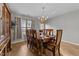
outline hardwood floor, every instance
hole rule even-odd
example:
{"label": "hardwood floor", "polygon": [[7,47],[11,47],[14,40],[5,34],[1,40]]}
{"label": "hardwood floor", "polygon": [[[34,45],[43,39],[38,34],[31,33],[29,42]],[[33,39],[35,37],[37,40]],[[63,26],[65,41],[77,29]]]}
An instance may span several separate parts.
{"label": "hardwood floor", "polygon": [[[7,56],[35,56],[35,54],[31,52],[31,51],[28,47],[27,49],[27,45],[26,42],[18,42],[20,43],[12,44],[12,51],[7,54]],[[71,44],[70,44],[66,42],[61,42],[61,54],[64,56],[79,56],[79,46],[78,46]],[[46,51],[46,56],[49,56],[47,55],[51,56],[53,54],[49,51]],[[57,52],[56,55],[58,56]]]}
{"label": "hardwood floor", "polygon": [[75,45],[70,43],[64,42],[62,42],[61,45],[61,51],[63,55],[68,56],[79,56],[79,45]]}
{"label": "hardwood floor", "polygon": [[9,56],[33,56],[33,53],[29,50],[31,49],[27,48],[27,46],[26,42],[21,42],[13,44],[12,45],[12,51],[7,54]]}

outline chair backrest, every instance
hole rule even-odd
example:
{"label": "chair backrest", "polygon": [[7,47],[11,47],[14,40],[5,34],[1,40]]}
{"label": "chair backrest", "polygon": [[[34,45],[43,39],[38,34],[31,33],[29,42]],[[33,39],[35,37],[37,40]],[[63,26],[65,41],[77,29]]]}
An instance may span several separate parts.
{"label": "chair backrest", "polygon": [[40,35],[44,34],[44,30],[39,30],[39,33]]}
{"label": "chair backrest", "polygon": [[30,36],[30,30],[26,30],[27,41],[29,44]]}
{"label": "chair backrest", "polygon": [[35,38],[37,38],[37,33],[35,29],[30,29],[29,31],[31,32],[29,33],[30,37]]}
{"label": "chair backrest", "polygon": [[33,32],[33,38],[37,38],[37,34],[36,30],[32,30]]}
{"label": "chair backrest", "polygon": [[56,45],[60,45],[61,40],[62,36],[62,29],[58,29],[60,30],[57,30],[56,35]]}
{"label": "chair backrest", "polygon": [[27,29],[26,32],[27,37],[29,33]]}
{"label": "chair backrest", "polygon": [[53,29],[45,29],[45,35],[53,35]]}
{"label": "chair backrest", "polygon": [[33,37],[33,31],[34,30],[30,29],[30,37]]}

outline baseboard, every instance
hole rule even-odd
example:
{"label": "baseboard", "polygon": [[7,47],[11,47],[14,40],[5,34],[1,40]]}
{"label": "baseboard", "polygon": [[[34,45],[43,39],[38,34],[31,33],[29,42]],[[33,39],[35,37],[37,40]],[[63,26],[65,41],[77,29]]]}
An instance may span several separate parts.
{"label": "baseboard", "polygon": [[[79,46],[79,43],[69,42],[71,41],[62,40],[62,42],[65,42],[70,44],[77,45]],[[25,41],[27,40],[18,40],[11,43],[12,44],[13,44]]]}
{"label": "baseboard", "polygon": [[10,43],[13,44],[25,41],[27,40],[18,40]]}
{"label": "baseboard", "polygon": [[79,46],[79,43],[69,42],[71,41],[62,40],[62,41],[70,44],[77,45]]}

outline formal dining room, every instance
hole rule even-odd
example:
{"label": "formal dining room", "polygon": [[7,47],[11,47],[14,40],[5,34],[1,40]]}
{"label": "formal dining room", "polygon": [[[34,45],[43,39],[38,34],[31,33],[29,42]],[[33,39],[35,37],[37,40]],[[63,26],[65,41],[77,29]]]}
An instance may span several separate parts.
{"label": "formal dining room", "polygon": [[79,3],[0,3],[0,56],[79,56]]}

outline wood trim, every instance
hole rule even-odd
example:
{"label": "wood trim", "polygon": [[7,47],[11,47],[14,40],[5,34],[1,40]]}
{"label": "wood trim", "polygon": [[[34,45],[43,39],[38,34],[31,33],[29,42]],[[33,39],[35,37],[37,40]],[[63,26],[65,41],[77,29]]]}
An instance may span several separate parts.
{"label": "wood trim", "polygon": [[4,10],[4,6],[2,6],[2,17],[3,21],[2,19],[3,23],[3,29],[2,34],[6,34],[5,33],[4,24],[5,26],[4,19],[4,12],[5,14]]}
{"label": "wood trim", "polygon": [[65,42],[71,44],[79,46],[79,43],[70,42],[70,41],[63,40],[60,42]]}
{"label": "wood trim", "polygon": [[26,42],[26,40],[16,40],[14,41],[10,44],[15,44],[21,42]]}
{"label": "wood trim", "polygon": [[10,31],[11,27],[11,14],[8,7],[6,3],[3,3],[4,7],[7,9],[9,16],[9,30],[8,28],[10,38],[9,43],[9,48],[11,51],[11,29]]}
{"label": "wood trim", "polygon": [[8,8],[6,3],[3,3],[3,4],[11,16],[10,10],[9,12],[9,8]]}

